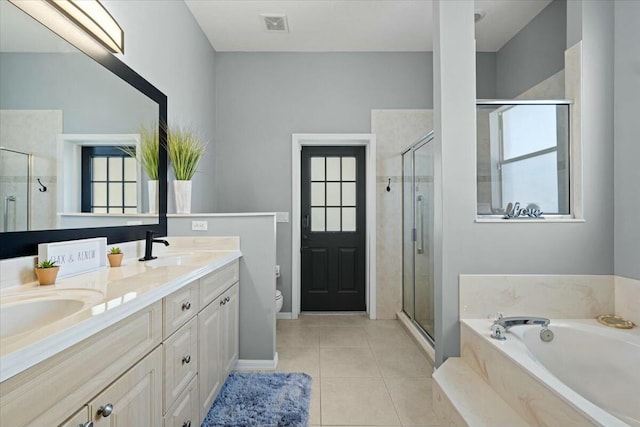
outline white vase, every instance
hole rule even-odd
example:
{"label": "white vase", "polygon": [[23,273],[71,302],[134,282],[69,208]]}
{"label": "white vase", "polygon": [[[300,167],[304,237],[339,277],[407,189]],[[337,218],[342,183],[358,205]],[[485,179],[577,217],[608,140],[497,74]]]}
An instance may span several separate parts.
{"label": "white vase", "polygon": [[191,199],[192,181],[176,180],[173,181],[174,187],[174,191],[176,206],[176,212],[179,214],[189,214],[191,211]]}
{"label": "white vase", "polygon": [[149,180],[148,183],[148,199],[149,213],[153,214],[158,213],[158,204],[159,206],[158,197],[158,186],[159,180]]}

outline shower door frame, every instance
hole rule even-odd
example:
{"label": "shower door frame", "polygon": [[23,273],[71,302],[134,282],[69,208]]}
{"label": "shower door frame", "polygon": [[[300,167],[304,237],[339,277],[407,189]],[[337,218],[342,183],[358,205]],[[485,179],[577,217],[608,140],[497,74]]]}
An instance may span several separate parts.
{"label": "shower door frame", "polygon": [[[413,143],[405,150],[401,153],[402,167],[402,177],[403,181],[401,187],[403,192],[402,197],[402,217],[403,221],[402,228],[402,253],[403,257],[402,264],[402,311],[421,334],[431,345],[435,350],[435,335],[433,338],[415,319],[415,311],[416,257],[416,244],[417,240],[416,233],[416,207],[415,202],[416,198],[415,187],[415,151],[432,142],[435,138],[434,131],[430,131]],[[404,258],[405,244],[404,222],[405,214],[405,193],[404,195],[405,186],[404,179],[406,178],[404,156],[408,154],[411,156],[411,174],[412,178],[411,201],[412,217],[413,221],[411,225],[412,231],[412,243],[413,247],[412,256],[412,272],[413,280],[412,282],[413,296],[412,300],[413,304],[413,314],[410,316],[405,310],[404,302],[405,284],[405,262]],[[434,275],[433,292],[433,314],[435,319],[435,277]]]}
{"label": "shower door frame", "polygon": [[[32,197],[31,192],[32,194],[31,184],[32,186],[33,160],[33,154],[5,147],[0,147],[1,150],[13,153],[27,156],[27,169],[26,186],[27,190],[26,194],[27,204],[27,221],[26,230],[21,231],[31,231],[31,223],[32,215],[31,211]],[[3,230],[3,232],[7,232],[7,230]],[[6,222],[6,219],[2,219]]]}

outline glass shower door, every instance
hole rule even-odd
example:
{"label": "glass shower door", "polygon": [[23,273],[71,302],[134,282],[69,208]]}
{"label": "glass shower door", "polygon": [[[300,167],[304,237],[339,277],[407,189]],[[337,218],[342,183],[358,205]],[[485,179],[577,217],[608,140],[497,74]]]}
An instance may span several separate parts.
{"label": "glass shower door", "polygon": [[4,232],[21,231],[27,231],[29,227],[29,155],[0,147],[0,231]]}
{"label": "glass shower door", "polygon": [[434,198],[434,169],[433,144],[425,143],[414,150],[414,169],[415,191],[414,195],[415,207],[415,254],[414,287],[415,291],[414,300],[414,319],[427,333],[430,337],[434,338],[434,275],[433,262]]}
{"label": "glass shower door", "polygon": [[414,319],[414,238],[414,219],[413,186],[413,155],[411,150],[403,154],[403,210],[402,208],[403,216],[403,309],[410,318]]}

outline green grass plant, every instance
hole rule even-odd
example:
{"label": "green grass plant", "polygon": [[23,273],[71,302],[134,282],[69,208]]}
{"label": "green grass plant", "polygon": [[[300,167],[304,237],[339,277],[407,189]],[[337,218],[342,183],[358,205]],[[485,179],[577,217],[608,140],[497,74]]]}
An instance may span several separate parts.
{"label": "green grass plant", "polygon": [[121,150],[138,161],[150,180],[159,180],[159,151],[160,147],[159,138],[159,127],[155,124],[151,124],[150,126],[142,125],[139,130],[140,138],[140,143],[137,150],[133,147],[120,147]]}
{"label": "green grass plant", "polygon": [[43,260],[37,264],[37,268],[52,268],[57,267],[57,262],[54,260]]}
{"label": "green grass plant", "polygon": [[191,180],[196,171],[200,161],[205,152],[206,148],[196,131],[190,127],[177,127],[168,129],[168,154],[170,163],[176,180],[182,180],[186,181]]}

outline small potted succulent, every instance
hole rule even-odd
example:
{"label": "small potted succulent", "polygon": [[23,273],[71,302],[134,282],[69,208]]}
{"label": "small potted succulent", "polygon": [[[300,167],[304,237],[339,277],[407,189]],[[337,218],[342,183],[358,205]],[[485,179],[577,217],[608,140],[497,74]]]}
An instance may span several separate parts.
{"label": "small potted succulent", "polygon": [[111,267],[117,267],[121,266],[124,254],[123,253],[119,247],[112,247],[109,252],[108,257],[109,262]]}
{"label": "small potted succulent", "polygon": [[51,285],[55,283],[60,266],[56,265],[56,260],[45,260],[38,263],[35,269],[36,274],[40,285]]}

